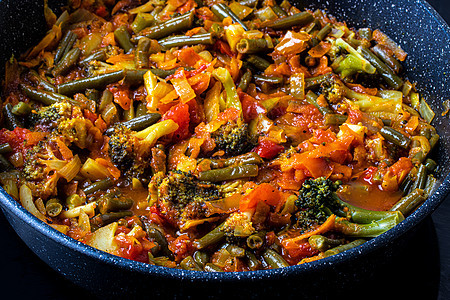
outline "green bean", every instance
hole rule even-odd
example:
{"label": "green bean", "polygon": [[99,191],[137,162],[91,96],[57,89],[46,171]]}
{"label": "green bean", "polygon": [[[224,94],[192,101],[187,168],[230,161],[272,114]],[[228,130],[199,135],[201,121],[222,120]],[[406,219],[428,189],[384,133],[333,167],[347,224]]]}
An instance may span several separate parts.
{"label": "green bean", "polygon": [[424,189],[427,178],[427,169],[424,164],[420,164],[417,170],[417,172],[413,183],[411,187],[411,190],[420,189]]}
{"label": "green bean", "polygon": [[327,36],[332,30],[332,25],[329,23],[328,23],[317,33],[316,37],[318,41],[320,41],[324,40]]}
{"label": "green bean", "polygon": [[4,154],[0,154],[0,168],[1,172],[8,171],[14,169],[14,166],[2,155]]}
{"label": "green bean", "polygon": [[258,175],[258,166],[254,164],[250,164],[246,165],[236,166],[216,169],[200,172],[198,176],[199,180],[204,181],[214,182],[218,182],[228,180],[250,177],[254,177]]}
{"label": "green bean", "polygon": [[56,92],[57,91],[56,87],[52,84],[43,79],[36,71],[32,70],[30,70],[28,74],[28,78],[34,83],[39,86],[43,88],[44,90],[52,92]]}
{"label": "green bean", "polygon": [[238,2],[242,5],[248,6],[254,8],[258,5],[259,0],[243,0]]}
{"label": "green bean", "polygon": [[201,267],[196,263],[192,256],[187,256],[187,257],[183,259],[180,263],[180,266],[182,269],[196,271],[202,271]]}
{"label": "green bean", "polygon": [[122,25],[114,31],[114,35],[115,39],[118,43],[123,50],[124,48],[125,53],[128,53],[134,46],[131,42],[131,37],[129,33],[124,25]]}
{"label": "green bean", "polygon": [[221,241],[221,240],[225,238],[225,233],[220,229],[223,227],[224,223],[222,223],[202,237],[195,242],[197,249],[202,249],[211,245],[213,245]]}
{"label": "green bean", "polygon": [[341,253],[345,251],[356,247],[361,245],[367,241],[363,239],[357,239],[357,240],[328,250],[324,252],[324,257],[327,257]]}
{"label": "green bean", "polygon": [[91,54],[82,60],[80,61],[80,65],[87,65],[92,61],[102,61],[106,60],[107,57],[105,49],[101,49],[101,50],[96,51]]}
{"label": "green bean", "polygon": [[396,75],[393,71],[370,50],[362,47],[359,48],[359,49],[363,57],[373,65],[377,70],[379,74],[385,81],[389,86],[397,90],[401,88],[403,84],[403,82],[401,78]]}
{"label": "green bean", "polygon": [[322,114],[322,115],[333,114],[333,111],[327,106],[321,106],[317,101],[318,96],[313,92],[311,91],[309,91],[306,96],[306,98],[307,102],[315,106]]}
{"label": "green bean", "polygon": [[283,77],[270,76],[262,75],[254,75],[253,77],[255,81],[262,82],[263,82],[276,85],[283,84],[284,80]]}
{"label": "green bean", "polygon": [[440,138],[438,134],[432,134],[431,138],[429,140],[430,145],[431,149],[433,149],[439,140],[439,138]]}
{"label": "green bean", "polygon": [[241,77],[240,81],[238,85],[238,89],[239,88],[244,92],[246,92],[249,84],[250,83],[252,78],[252,74],[251,70],[247,68],[245,72]]}
{"label": "green bean", "polygon": [[103,195],[100,199],[98,206],[99,211],[103,214],[114,211],[120,211],[127,210],[131,209],[134,203],[134,201],[130,198],[120,197],[116,197],[110,193]]}
{"label": "green bean", "polygon": [[35,89],[30,86],[21,83],[20,87],[23,92],[31,99],[35,101],[41,102],[43,104],[47,106],[55,103],[60,102],[66,101],[75,104],[80,105],[76,101],[64,95],[52,92],[51,92],[40,90]]}
{"label": "green bean", "polygon": [[341,125],[346,122],[346,121],[348,117],[344,115],[337,114],[331,113],[327,113],[329,114],[325,114],[324,119],[324,124],[328,126],[331,125]]}
{"label": "green bean", "polygon": [[329,73],[327,74],[321,75],[314,77],[306,78],[304,79],[305,83],[305,89],[311,89],[315,88],[319,86],[324,82],[325,82],[330,78],[330,74]]}
{"label": "green bean", "polygon": [[195,251],[193,255],[193,257],[196,263],[202,267],[203,267],[208,263],[209,259],[209,255],[205,252],[199,251]]}
{"label": "green bean", "polygon": [[258,38],[260,39],[241,39],[236,45],[236,50],[240,53],[256,53],[265,51],[269,49],[269,46],[267,40],[263,38]]}
{"label": "green bean", "polygon": [[221,25],[217,23],[213,23],[210,28],[209,31],[209,32],[213,34],[214,37],[219,38],[223,36],[224,31],[224,27]]}
{"label": "green bean", "polygon": [[409,191],[411,191],[411,188],[414,182],[412,179],[412,176],[410,172],[407,177],[404,179],[400,185],[399,189],[401,190],[403,195],[405,195],[409,194]]}
{"label": "green bean", "polygon": [[6,154],[12,152],[13,150],[9,143],[2,143],[4,144],[0,144],[0,154]]}
{"label": "green bean", "polygon": [[136,117],[140,117],[145,115],[148,114],[148,111],[145,103],[143,102],[139,102],[136,108],[136,114],[135,112]]}
{"label": "green bean", "polygon": [[165,78],[171,75],[175,74],[175,73],[177,69],[168,70],[158,69],[150,69],[151,72],[158,77]]}
{"label": "green bean", "polygon": [[263,26],[274,29],[275,30],[281,30],[290,29],[294,26],[303,26],[310,23],[314,21],[314,16],[311,14],[307,12],[301,12],[296,14],[282,18],[276,19],[277,20],[268,21],[267,23],[263,24]]}
{"label": "green bean", "polygon": [[407,149],[411,141],[408,137],[394,129],[392,127],[384,126],[385,127],[381,128],[380,133],[385,139],[402,148]]}
{"label": "green bean", "polygon": [[245,31],[249,30],[246,24],[236,15],[232,12],[232,11],[226,4],[222,3],[216,3],[210,7],[211,10],[221,21],[227,17],[230,17],[234,23],[237,23],[241,25]]}
{"label": "green bean", "polygon": [[129,121],[135,118],[135,111],[133,106],[131,106],[130,109],[126,110],[123,111],[123,116],[122,116],[124,121]]}
{"label": "green bean", "polygon": [[257,153],[253,152],[249,152],[247,153],[225,159],[210,159],[210,166],[215,169],[220,168],[227,167],[235,165],[258,164],[264,163],[262,159]]}
{"label": "green bean", "polygon": [[160,250],[163,256],[166,256],[172,259],[173,259],[174,255],[173,254],[169,249],[167,240],[162,232],[152,224],[150,223],[145,219],[141,219],[143,222],[146,231],[148,236],[148,239],[155,242],[160,246]]}
{"label": "green bean", "polygon": [[[150,113],[144,115],[125,122],[120,123],[121,125],[126,127],[131,130],[136,131],[142,130],[156,123],[161,117],[161,115],[157,113]],[[114,127],[109,127],[105,132],[106,135],[111,135],[114,131]]]}
{"label": "green bean", "polygon": [[431,194],[435,184],[437,181],[437,179],[432,175],[428,175],[424,190],[424,195],[425,197],[429,197]]}
{"label": "green bean", "polygon": [[85,94],[86,98],[97,103],[99,102],[101,96],[99,91],[96,89],[86,89]]}
{"label": "green bean", "polygon": [[254,271],[260,269],[262,264],[261,263],[252,252],[248,251],[246,251],[247,264],[250,269],[250,270]]}
{"label": "green bean", "polygon": [[424,191],[421,189],[414,189],[412,192],[405,196],[400,199],[390,210],[391,211],[399,211],[405,216],[412,212],[418,205],[424,201],[425,201]]}
{"label": "green bean", "polygon": [[382,45],[377,45],[370,49],[382,60],[382,61],[396,73],[398,74],[402,69],[402,67],[401,63],[387,52]]}
{"label": "green bean", "polygon": [[52,71],[52,75],[56,77],[56,76],[61,75],[65,75],[77,62],[81,54],[81,50],[78,48],[73,48],[63,56],[63,57],[60,61],[54,68]]}
{"label": "green bean", "polygon": [[138,69],[142,69],[150,67],[149,66],[149,51],[151,43],[151,40],[145,37],[141,37],[143,38],[139,39],[135,54],[135,58],[134,59],[136,68]]}
{"label": "green bean", "polygon": [[272,9],[278,17],[285,17],[289,15],[280,7],[281,6],[274,4],[276,5],[271,6]]}
{"label": "green bean", "polygon": [[263,254],[262,256],[265,262],[273,269],[285,267],[288,267],[289,265],[280,254],[275,251],[271,249],[267,249]]}
{"label": "green bean", "polygon": [[11,111],[14,115],[21,116],[26,116],[30,114],[32,110],[32,107],[27,103],[21,101],[13,107]]}
{"label": "green bean", "polygon": [[66,53],[70,51],[74,44],[77,39],[77,35],[73,32],[72,31],[68,31],[61,40],[56,51],[54,59],[54,64],[58,64],[61,59],[63,58]]}
{"label": "green bean", "polygon": [[131,27],[136,34],[138,33],[145,28],[146,28],[154,24],[155,23],[155,19],[154,18],[151,14],[145,13],[138,13],[135,18],[131,25]]}
{"label": "green bean", "polygon": [[58,199],[54,198],[47,201],[45,207],[46,213],[51,217],[55,217],[59,215],[62,211],[62,206]]}
{"label": "green bean", "polygon": [[432,172],[436,169],[437,165],[437,164],[433,159],[429,158],[427,158],[424,164],[426,167],[428,172]]}
{"label": "green bean", "polygon": [[247,62],[248,62],[261,71],[264,71],[270,66],[270,62],[263,58],[259,56],[255,55],[249,55],[247,58]]}
{"label": "green bean", "polygon": [[111,178],[106,178],[93,183],[88,186],[83,190],[86,195],[88,195],[100,190],[105,190],[113,186],[113,180],[109,179]]}
{"label": "green bean", "polygon": [[204,267],[204,271],[211,272],[223,272],[223,270],[218,266],[212,263],[207,263]]}
{"label": "green bean", "polygon": [[321,235],[314,235],[310,237],[309,236],[308,242],[311,246],[311,247],[320,251],[321,252],[323,252],[333,247],[335,247],[341,244],[342,244],[342,240],[328,238]]}
{"label": "green bean", "polygon": [[10,103],[9,103],[4,106],[3,111],[4,120],[4,124],[7,129],[12,131],[13,130],[18,127],[22,128],[24,127],[22,123],[12,111],[13,107]]}
{"label": "green bean", "polygon": [[151,39],[160,39],[168,36],[174,33],[186,30],[191,28],[193,24],[194,18],[194,12],[192,11],[177,17],[168,20],[164,22],[145,29],[140,32],[138,36],[145,36]]}
{"label": "green bean", "polygon": [[193,45],[201,44],[206,45],[213,45],[214,43],[213,33],[203,33],[202,34],[198,34],[190,36],[181,35],[168,37],[164,39],[159,41],[158,43],[166,50],[170,49],[174,47],[179,47]]}
{"label": "green bean", "polygon": [[247,246],[251,249],[258,249],[262,247],[264,243],[265,235],[265,233],[263,232],[257,232],[247,237],[246,242]]}
{"label": "green bean", "polygon": [[106,89],[103,92],[101,97],[99,101],[98,110],[101,112],[103,112],[109,104],[113,102],[113,93]]}
{"label": "green bean", "polygon": [[103,226],[114,222],[120,219],[132,216],[134,214],[130,211],[121,211],[117,212],[111,212],[103,214],[98,215],[94,217],[90,220],[92,225],[97,226]]}
{"label": "green bean", "polygon": [[124,70],[117,71],[93,77],[84,78],[60,84],[57,88],[59,93],[63,95],[71,95],[79,92],[83,92],[85,90],[90,88],[99,89],[104,89],[108,85],[112,83],[117,82],[124,78],[126,71]]}

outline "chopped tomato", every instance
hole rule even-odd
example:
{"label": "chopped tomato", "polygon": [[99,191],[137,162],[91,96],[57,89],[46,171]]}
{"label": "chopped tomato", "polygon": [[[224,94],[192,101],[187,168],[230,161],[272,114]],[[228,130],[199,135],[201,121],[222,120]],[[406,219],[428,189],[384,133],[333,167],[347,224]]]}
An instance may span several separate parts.
{"label": "chopped tomato", "polygon": [[26,150],[30,148],[39,142],[34,139],[28,140],[29,135],[32,133],[30,130],[22,128],[16,127],[12,132],[4,128],[0,130],[0,144],[7,143],[12,147],[14,152],[22,152],[25,156]]}
{"label": "chopped tomato", "polygon": [[252,151],[252,152],[256,152],[257,154],[263,158],[270,159],[274,158],[277,155],[282,151],[284,150],[284,147],[268,139],[261,139],[259,142],[258,146],[255,147]]}
{"label": "chopped tomato", "polygon": [[162,121],[166,120],[171,119],[177,123],[179,127],[173,134],[172,139],[175,142],[180,141],[188,137],[189,135],[190,116],[189,109],[189,105],[180,102],[176,105],[171,107],[162,117]]}
{"label": "chopped tomato", "polygon": [[130,98],[129,92],[129,88],[125,86],[121,85],[114,85],[109,88],[109,89],[113,94],[114,98],[114,102],[120,105],[122,109],[127,110],[129,110],[133,101]]}
{"label": "chopped tomato", "polygon": [[301,259],[308,257],[310,257],[317,254],[319,251],[313,248],[312,248],[307,239],[305,239],[305,241],[301,243],[295,243],[295,247],[283,248],[285,247],[281,248],[283,249],[282,255],[287,262],[292,265],[294,265],[298,263]]}

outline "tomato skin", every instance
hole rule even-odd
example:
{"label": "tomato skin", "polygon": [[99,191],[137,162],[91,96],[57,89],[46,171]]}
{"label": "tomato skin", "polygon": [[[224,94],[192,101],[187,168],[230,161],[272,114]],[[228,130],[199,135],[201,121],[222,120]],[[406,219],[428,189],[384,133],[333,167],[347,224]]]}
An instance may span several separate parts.
{"label": "tomato skin", "polygon": [[258,146],[255,147],[252,151],[252,152],[256,152],[257,154],[263,158],[270,159],[274,158],[277,155],[282,151],[284,150],[284,147],[270,140],[266,139],[262,139],[261,141],[260,139]]}
{"label": "tomato skin", "polygon": [[368,167],[364,172],[362,177],[364,181],[371,185],[375,184],[374,183],[374,177],[378,170],[376,167]]}
{"label": "tomato skin", "polygon": [[228,44],[220,40],[217,40],[215,44],[214,43],[214,48],[223,54],[225,54],[231,57],[234,57],[235,55]]}
{"label": "tomato skin", "polygon": [[239,92],[239,97],[241,101],[244,120],[248,123],[252,120],[256,118],[259,114],[264,114],[266,113],[266,109],[255,99],[249,95],[245,93],[241,92]]}
{"label": "tomato skin", "polygon": [[176,105],[171,107],[162,117],[162,121],[170,119],[174,121],[178,124],[179,128],[173,133],[172,140],[173,142],[177,142],[182,140],[188,137],[189,135],[190,115],[189,111],[190,111],[189,105],[180,102]]}

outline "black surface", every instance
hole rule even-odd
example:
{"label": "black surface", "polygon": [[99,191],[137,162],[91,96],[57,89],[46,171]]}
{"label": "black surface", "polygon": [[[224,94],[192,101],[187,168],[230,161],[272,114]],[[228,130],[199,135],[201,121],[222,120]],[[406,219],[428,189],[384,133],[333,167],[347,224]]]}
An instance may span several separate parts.
{"label": "black surface", "polygon": [[[384,299],[392,299],[396,296],[400,299],[416,299],[420,296],[424,296],[423,299],[450,299],[450,239],[450,226],[448,220],[450,213],[450,197],[437,209],[438,210],[420,226],[406,246],[408,250],[399,255],[393,257],[381,264],[379,268],[375,267],[373,274],[360,274],[362,278],[371,278],[367,280],[362,280],[350,291],[340,290],[330,291],[330,294],[336,294],[342,297],[348,293],[353,294],[365,295],[365,299],[371,299],[377,295],[385,295]],[[95,297],[85,290],[74,285],[49,267],[36,256],[18,237],[7,222],[2,214],[0,214],[0,235],[2,239],[0,250],[0,262],[3,275],[0,286],[4,296],[10,290],[17,300],[31,297],[35,299],[91,299]],[[443,17],[450,23],[450,2],[446,0],[430,0],[429,3],[434,6]]]}

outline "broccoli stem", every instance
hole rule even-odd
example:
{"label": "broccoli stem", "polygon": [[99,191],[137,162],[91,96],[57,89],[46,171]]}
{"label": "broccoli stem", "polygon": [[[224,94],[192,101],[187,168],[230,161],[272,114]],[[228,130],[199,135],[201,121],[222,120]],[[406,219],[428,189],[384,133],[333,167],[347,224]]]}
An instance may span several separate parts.
{"label": "broccoli stem", "polygon": [[387,231],[392,228],[398,224],[404,219],[402,214],[393,214],[385,218],[378,220],[372,222],[367,224],[359,224],[351,222],[344,218],[337,219],[335,222],[335,230],[340,232],[347,236],[354,237],[375,237]]}

